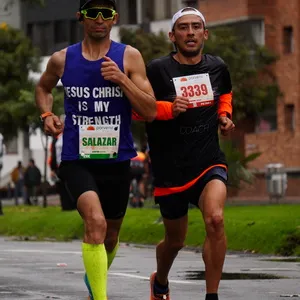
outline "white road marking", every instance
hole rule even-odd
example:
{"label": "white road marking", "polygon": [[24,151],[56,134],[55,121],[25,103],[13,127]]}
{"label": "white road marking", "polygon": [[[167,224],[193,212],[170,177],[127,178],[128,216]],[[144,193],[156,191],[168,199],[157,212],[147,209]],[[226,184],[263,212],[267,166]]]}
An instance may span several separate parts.
{"label": "white road marking", "polygon": [[6,252],[23,253],[39,253],[56,254],[73,254],[80,255],[83,253],[80,251],[60,251],[44,250],[40,250],[22,249],[3,249],[5,250],[0,250],[0,252]]}
{"label": "white road marking", "polygon": [[[121,273],[109,272],[109,275],[116,276],[131,278],[136,279],[140,279],[149,281],[149,277],[142,276],[130,274],[125,273]],[[198,282],[195,282],[179,280],[169,280],[170,283],[180,284],[195,285],[202,285]]]}
{"label": "white road marking", "polygon": [[[110,276],[114,276],[130,278],[135,279],[140,279],[149,281],[149,277],[136,275],[127,273],[115,272],[108,272],[109,277]],[[202,285],[204,284],[199,284],[199,282],[195,282],[179,280],[169,280],[170,283],[180,284],[195,285]],[[83,274],[86,272],[82,271],[72,271],[68,272],[68,271],[65,273],[72,274]],[[133,272],[137,273],[137,271],[130,271],[131,273]]]}

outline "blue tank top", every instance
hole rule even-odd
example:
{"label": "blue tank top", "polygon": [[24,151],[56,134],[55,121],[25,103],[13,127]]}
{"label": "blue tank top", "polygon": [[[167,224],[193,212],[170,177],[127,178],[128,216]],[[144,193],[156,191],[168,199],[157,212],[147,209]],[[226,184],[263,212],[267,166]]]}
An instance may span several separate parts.
{"label": "blue tank top", "polygon": [[[62,161],[79,160],[79,125],[120,125],[120,135],[118,155],[117,158],[110,159],[88,160],[93,162],[108,163],[118,162],[130,159],[136,155],[133,144],[133,140],[130,128],[131,126],[131,115],[132,111],[131,104],[118,85],[110,81],[105,80],[101,74],[101,63],[105,60],[90,61],[85,59],[82,54],[82,42],[69,47],[67,49],[64,73],[61,79],[64,89],[64,107],[66,117],[63,138]],[[123,61],[126,45],[112,41],[110,48],[106,56],[110,57],[118,66],[124,73],[124,68]]]}

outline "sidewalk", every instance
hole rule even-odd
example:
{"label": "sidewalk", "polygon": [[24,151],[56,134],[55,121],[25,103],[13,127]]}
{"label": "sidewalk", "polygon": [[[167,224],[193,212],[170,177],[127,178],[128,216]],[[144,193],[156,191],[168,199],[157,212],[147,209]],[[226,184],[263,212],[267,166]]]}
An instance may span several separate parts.
{"label": "sidewalk", "polygon": [[[57,194],[53,195],[47,195],[47,206],[59,206],[60,204],[59,195]],[[13,206],[15,205],[15,201],[14,198],[10,198],[12,199],[2,199],[2,205],[5,206]],[[38,205],[41,206],[43,205],[43,196],[39,196],[38,199]],[[21,198],[19,198],[19,205],[23,205],[23,199]]]}

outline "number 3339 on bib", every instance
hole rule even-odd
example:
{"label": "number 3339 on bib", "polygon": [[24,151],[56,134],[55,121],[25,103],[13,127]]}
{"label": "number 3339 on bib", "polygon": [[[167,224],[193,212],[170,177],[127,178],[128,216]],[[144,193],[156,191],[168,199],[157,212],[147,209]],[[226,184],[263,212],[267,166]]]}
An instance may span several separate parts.
{"label": "number 3339 on bib", "polygon": [[188,108],[192,108],[204,106],[209,106],[213,104],[214,100],[214,96],[210,79],[208,73],[200,74],[173,78],[173,81],[175,88],[177,96],[180,96],[188,98],[190,103]]}

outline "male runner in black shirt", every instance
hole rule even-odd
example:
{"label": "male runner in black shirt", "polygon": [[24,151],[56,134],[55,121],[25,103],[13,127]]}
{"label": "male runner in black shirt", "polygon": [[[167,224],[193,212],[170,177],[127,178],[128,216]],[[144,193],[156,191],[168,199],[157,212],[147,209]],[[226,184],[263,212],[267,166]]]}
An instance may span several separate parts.
{"label": "male runner in black shirt", "polygon": [[226,195],[227,166],[225,157],[219,146],[218,129],[225,135],[235,127],[231,119],[232,110],[231,103],[232,96],[231,92],[232,88],[230,77],[226,64],[218,57],[202,53],[204,42],[208,37],[204,16],[197,9],[188,7],[181,10],[174,15],[172,21],[172,30],[169,34],[170,39],[176,47],[176,51],[167,56],[154,60],[148,65],[147,74],[155,93],[156,99],[164,101],[169,108],[163,121],[159,120],[147,124],[147,130],[151,161],[154,175],[155,199],[159,204],[165,227],[165,239],[157,245],[157,271],[151,275],[151,300],[170,299],[168,283],[168,274],[179,250],[183,247],[187,231],[188,219],[187,217],[189,202],[200,208],[205,223],[206,237],[203,249],[203,258],[205,263],[206,283],[206,300],[217,300],[219,287],[226,250],[226,239],[224,230],[223,211]]}

